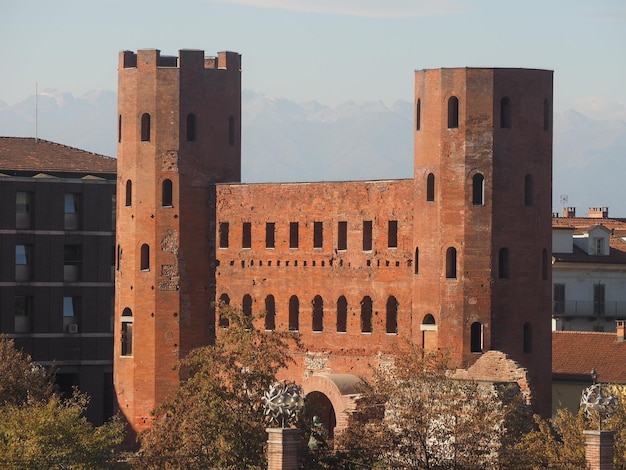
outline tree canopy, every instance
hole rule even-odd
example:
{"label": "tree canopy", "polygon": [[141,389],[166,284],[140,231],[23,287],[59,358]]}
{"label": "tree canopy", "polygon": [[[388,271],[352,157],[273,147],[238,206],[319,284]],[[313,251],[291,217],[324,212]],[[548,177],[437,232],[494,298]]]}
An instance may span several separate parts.
{"label": "tree canopy", "polygon": [[142,468],[193,468],[248,469],[265,468],[266,463],[264,451],[267,438],[261,401],[262,395],[276,380],[276,373],[290,362],[289,345],[296,342],[293,334],[273,331],[261,331],[254,326],[254,317],[244,314],[240,309],[226,305],[220,305],[220,314],[224,328],[220,328],[215,344],[194,350],[180,362],[181,373],[188,376],[168,399],[155,409],[153,426],[140,436],[141,448],[139,459]]}

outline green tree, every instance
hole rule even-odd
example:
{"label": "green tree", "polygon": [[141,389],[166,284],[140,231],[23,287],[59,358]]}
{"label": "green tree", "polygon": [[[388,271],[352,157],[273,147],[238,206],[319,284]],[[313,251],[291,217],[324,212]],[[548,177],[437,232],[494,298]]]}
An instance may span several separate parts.
{"label": "green tree", "polygon": [[222,304],[219,310],[222,318],[228,320],[229,327],[221,329],[214,344],[194,350],[180,362],[180,368],[187,376],[171,397],[157,407],[154,412],[155,419],[151,428],[140,435],[141,448],[138,461],[141,468],[186,469],[204,469],[209,468],[232,469],[250,469],[265,468],[266,462],[264,450],[267,437],[261,400],[263,394],[276,379],[276,373],[290,362],[289,346],[298,344],[290,333],[261,331],[254,327],[254,318],[243,314],[242,310]]}
{"label": "green tree", "polygon": [[30,400],[40,400],[49,397],[53,391],[53,383],[52,378],[43,367],[34,364],[29,356],[16,349],[13,340],[0,334],[0,407],[9,404],[22,404]]}
{"label": "green tree", "polygon": [[16,350],[12,340],[2,337],[0,341],[0,422],[0,468],[29,469],[88,469],[109,468],[116,446],[122,441],[124,426],[118,419],[97,428],[93,427],[83,415],[89,398],[77,391],[69,399],[63,399],[53,392],[52,377],[31,361],[30,357]]}
{"label": "green tree", "polygon": [[516,412],[520,400],[512,399],[509,387],[501,388],[483,385],[470,381],[452,379],[449,374],[452,368],[445,354],[424,354],[422,349],[409,344],[406,350],[396,356],[393,367],[378,372],[373,383],[364,390],[356,412],[350,417],[348,429],[338,437],[342,468],[357,468],[362,465],[378,468],[431,469],[473,469],[498,468],[500,451],[509,426],[508,418],[526,419]]}

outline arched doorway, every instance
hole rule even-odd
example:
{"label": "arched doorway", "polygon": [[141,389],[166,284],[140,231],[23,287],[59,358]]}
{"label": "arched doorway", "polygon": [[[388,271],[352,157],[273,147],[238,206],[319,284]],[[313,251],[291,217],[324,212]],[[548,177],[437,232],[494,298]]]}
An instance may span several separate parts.
{"label": "arched doorway", "polygon": [[336,425],[336,417],[335,410],[329,398],[321,392],[315,391],[306,395],[305,420],[311,423],[316,415],[327,431],[329,439],[333,439]]}

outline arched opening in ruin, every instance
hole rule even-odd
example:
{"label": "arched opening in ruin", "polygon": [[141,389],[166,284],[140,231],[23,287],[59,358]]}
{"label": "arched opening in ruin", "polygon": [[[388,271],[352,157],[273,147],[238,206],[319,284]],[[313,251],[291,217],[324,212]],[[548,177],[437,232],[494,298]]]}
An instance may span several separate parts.
{"label": "arched opening in ruin", "polygon": [[314,391],[306,395],[305,418],[308,423],[312,423],[315,417],[317,417],[328,433],[328,439],[333,439],[335,428],[337,423],[335,410],[331,401],[324,393],[318,391]]}

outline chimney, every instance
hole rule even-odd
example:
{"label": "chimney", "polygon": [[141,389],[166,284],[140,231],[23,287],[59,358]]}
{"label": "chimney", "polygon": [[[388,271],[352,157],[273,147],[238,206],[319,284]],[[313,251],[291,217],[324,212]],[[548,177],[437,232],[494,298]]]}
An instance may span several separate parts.
{"label": "chimney", "polygon": [[601,218],[605,219],[608,218],[608,207],[589,207],[588,210],[588,218]]}
{"label": "chimney", "polygon": [[617,342],[624,342],[625,338],[626,328],[626,321],[624,320],[616,320],[616,338]]}
{"label": "chimney", "polygon": [[572,218],[576,217],[576,208],[574,207],[564,207],[563,210],[563,217],[568,218]]}

